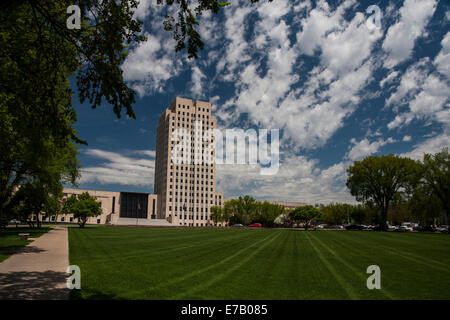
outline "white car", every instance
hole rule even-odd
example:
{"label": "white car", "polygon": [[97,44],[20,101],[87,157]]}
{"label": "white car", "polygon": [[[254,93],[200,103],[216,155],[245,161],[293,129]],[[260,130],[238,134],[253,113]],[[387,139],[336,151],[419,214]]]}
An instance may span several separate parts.
{"label": "white car", "polygon": [[449,226],[447,225],[442,225],[438,226],[435,230],[441,232],[448,232]]}
{"label": "white car", "polygon": [[403,228],[407,231],[413,231],[413,227],[417,224],[409,222],[404,222],[401,224],[401,228]]}

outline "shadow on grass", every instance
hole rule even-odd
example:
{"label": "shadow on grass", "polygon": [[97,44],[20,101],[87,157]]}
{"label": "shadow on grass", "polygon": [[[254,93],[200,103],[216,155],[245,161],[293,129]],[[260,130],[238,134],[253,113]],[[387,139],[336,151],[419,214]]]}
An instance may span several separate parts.
{"label": "shadow on grass", "polygon": [[0,300],[64,300],[69,298],[69,289],[66,288],[66,279],[67,275],[65,272],[45,271],[43,272],[18,272],[0,273]]}

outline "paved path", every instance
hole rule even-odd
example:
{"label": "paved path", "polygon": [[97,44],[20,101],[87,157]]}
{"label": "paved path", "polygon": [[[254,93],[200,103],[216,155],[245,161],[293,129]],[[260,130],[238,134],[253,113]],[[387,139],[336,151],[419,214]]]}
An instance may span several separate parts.
{"label": "paved path", "polygon": [[66,286],[66,270],[69,265],[68,252],[68,233],[66,227],[56,226],[47,233],[41,236],[23,248],[17,253],[12,255],[0,264],[0,299],[68,299],[69,295],[69,291]]}

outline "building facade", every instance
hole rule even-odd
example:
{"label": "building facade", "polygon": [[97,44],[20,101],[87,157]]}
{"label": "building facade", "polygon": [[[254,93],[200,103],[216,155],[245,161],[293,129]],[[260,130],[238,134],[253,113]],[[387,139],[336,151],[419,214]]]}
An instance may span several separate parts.
{"label": "building facade", "polygon": [[212,115],[210,102],[195,101],[177,97],[159,118],[159,123],[157,128],[154,189],[158,197],[158,218],[167,220],[175,225],[201,227],[212,223],[210,219],[211,207],[216,205],[223,206],[223,194],[216,192],[216,180],[215,145],[213,131],[216,127],[216,121]]}

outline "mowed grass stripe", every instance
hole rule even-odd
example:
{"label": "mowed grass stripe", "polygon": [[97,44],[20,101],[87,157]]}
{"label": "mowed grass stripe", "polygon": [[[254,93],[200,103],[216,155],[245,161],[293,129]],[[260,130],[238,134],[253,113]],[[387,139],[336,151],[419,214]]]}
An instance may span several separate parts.
{"label": "mowed grass stripe", "polygon": [[[225,249],[220,249],[219,253],[212,255],[210,254],[219,248],[212,246],[203,250],[185,251],[176,256],[170,257],[160,265],[154,263],[154,261],[143,258],[143,261],[135,260],[132,261],[128,260],[115,264],[115,269],[109,270],[113,275],[114,281],[108,284],[112,291],[117,291],[117,288],[126,288],[120,293],[132,298],[137,298],[144,291],[144,296],[151,297],[155,295],[154,289],[158,289],[155,294],[162,294],[161,289],[168,286],[179,285],[176,283],[197,276],[210,269],[218,266],[242,254],[267,238],[271,235],[271,231],[259,230],[240,230],[240,234],[242,238],[235,241],[229,241],[225,238],[223,242]],[[197,268],[205,255],[210,261],[212,260],[216,262],[208,265],[204,268]],[[105,269],[101,268],[99,271],[95,270],[96,282],[104,282],[103,276],[100,273]],[[242,249],[229,256],[230,246],[238,246],[239,244]],[[128,263],[129,272],[125,274],[121,273],[123,262]],[[177,276],[177,271],[180,270],[180,265],[183,270],[182,276]],[[163,283],[159,280],[162,278],[168,278],[172,280]],[[113,250],[113,246],[110,244],[106,246]],[[235,232],[225,232],[234,236]],[[187,274],[186,270],[195,270]],[[129,285],[134,282],[134,289]],[[99,249],[97,245],[95,249],[98,253]],[[190,253],[196,254],[194,259]],[[246,239],[250,233],[251,239]],[[161,236],[164,237],[164,232],[161,232]],[[130,264],[134,266],[131,269]]]}
{"label": "mowed grass stripe", "polygon": [[274,242],[282,233],[278,232],[268,240],[265,239],[265,241],[253,251],[238,262],[234,264],[229,268],[219,273],[212,277],[207,281],[185,292],[180,293],[169,298],[170,299],[192,299],[191,295],[197,292],[204,290],[209,287],[228,276],[233,272],[237,271],[247,262],[252,260],[254,256],[263,250],[268,246]]}
{"label": "mowed grass stripe", "polygon": [[[357,282],[358,285],[353,290],[364,291],[359,293],[359,295],[366,293],[369,289],[367,288],[366,283],[368,275],[365,273],[366,269],[357,268],[357,267],[353,265],[354,261],[350,262],[345,259],[346,255],[341,252],[337,253],[336,250],[342,251],[342,241],[336,243],[337,249],[333,249],[328,245],[321,240],[314,232],[308,234],[323,248],[336,258],[336,260],[350,270],[348,283],[353,283],[356,281],[350,281],[355,279],[354,275],[357,275],[359,279]],[[390,299],[394,299],[394,297],[388,290],[384,289],[379,291],[378,290],[370,291],[376,294],[380,293],[386,297]],[[344,274],[347,275],[346,271]],[[327,232],[326,230],[322,232]]]}
{"label": "mowed grass stripe", "polygon": [[[71,298],[98,299],[166,299],[170,298],[199,299],[386,299],[382,292],[386,289],[393,298],[404,299],[450,299],[450,274],[437,268],[448,264],[450,253],[450,237],[444,234],[434,237],[424,234],[413,234],[337,231],[308,231],[269,229],[252,230],[248,229],[153,229],[139,228],[89,227],[84,230],[76,228],[69,230],[70,263],[81,267],[82,290]],[[382,274],[382,290],[368,290],[366,286],[365,269],[372,264],[380,265]],[[418,259],[428,252],[434,268],[411,260],[399,255],[396,251]]]}
{"label": "mowed grass stripe", "polygon": [[317,247],[314,242],[315,242],[310,236],[308,232],[309,231],[304,231],[306,237],[309,241],[312,247],[322,262],[333,276],[337,282],[346,293],[350,299],[358,299],[358,296],[354,291],[351,285],[348,284],[348,283],[341,275],[331,263],[325,258],[323,254]]}
{"label": "mowed grass stripe", "polygon": [[[421,242],[415,241],[417,239],[409,239],[409,242],[402,241],[401,243],[409,243],[409,245],[402,246],[400,250],[390,245],[390,241],[396,241],[397,239],[389,237],[391,235],[386,233],[381,233],[380,238],[374,238],[371,232],[357,232],[355,236],[361,237],[365,237],[373,242],[373,244],[395,256],[399,256],[416,263],[422,264],[431,268],[435,268],[442,272],[450,273],[449,265],[433,259],[433,258],[428,255],[423,255],[416,253],[416,252],[420,246]],[[387,234],[388,238],[380,239],[381,237],[386,236]],[[403,234],[399,234],[399,236],[403,236]],[[414,250],[413,252],[410,250]]]}
{"label": "mowed grass stripe", "polygon": [[[251,233],[246,234],[240,233],[231,233],[227,234],[223,234],[216,236],[207,242],[205,240],[204,235],[197,235],[189,238],[183,237],[176,239],[177,245],[165,246],[168,242],[171,244],[175,241],[169,242],[171,240],[164,239],[158,242],[152,242],[151,245],[135,253],[130,254],[120,255],[120,259],[134,259],[151,258],[153,262],[173,256],[181,257],[183,256],[177,254],[178,251],[182,251],[195,249],[197,254],[200,254],[202,248],[206,248],[214,246],[215,250],[219,250],[227,247],[231,245],[235,242],[246,241],[253,237]],[[120,249],[116,251],[120,254]]]}
{"label": "mowed grass stripe", "polygon": [[[374,264],[381,268],[381,279],[382,287],[381,291],[387,290],[396,300],[404,297],[406,293],[409,299],[431,299],[434,297],[448,297],[448,288],[450,288],[450,277],[447,273],[443,273],[439,270],[431,267],[427,264],[422,263],[408,259],[391,250],[392,244],[391,237],[401,237],[405,234],[391,233],[393,234],[351,231],[351,232],[342,231],[322,231],[336,235],[334,241],[339,243],[343,251],[349,255],[363,267]],[[414,234],[415,238],[410,239],[409,246],[405,247],[396,247],[396,250],[417,250],[416,242],[422,242],[421,234]],[[450,238],[443,235],[437,235],[448,241],[447,246],[443,246],[439,254],[430,254],[431,258],[432,256],[443,258],[450,254]],[[402,288],[411,288],[415,288],[410,290],[402,292]],[[380,235],[374,238],[373,235]],[[371,290],[371,293],[376,290]]]}
{"label": "mowed grass stripe", "polygon": [[[246,243],[248,245],[241,245],[239,250],[230,255],[229,255],[224,258],[214,259],[214,262],[202,268],[191,268],[195,270],[188,272],[183,272],[184,274],[180,276],[170,279],[160,285],[149,288],[146,292],[150,294],[164,287],[173,286],[179,286],[181,282],[185,282],[194,277],[199,276],[211,270],[217,269],[226,264],[241,257],[243,254],[245,257],[246,253],[258,245],[263,243],[269,239],[269,238],[274,237],[274,234],[270,232],[263,232],[264,237],[261,240],[258,236],[258,241],[250,241],[250,244]],[[259,232],[257,231],[255,234]]]}

